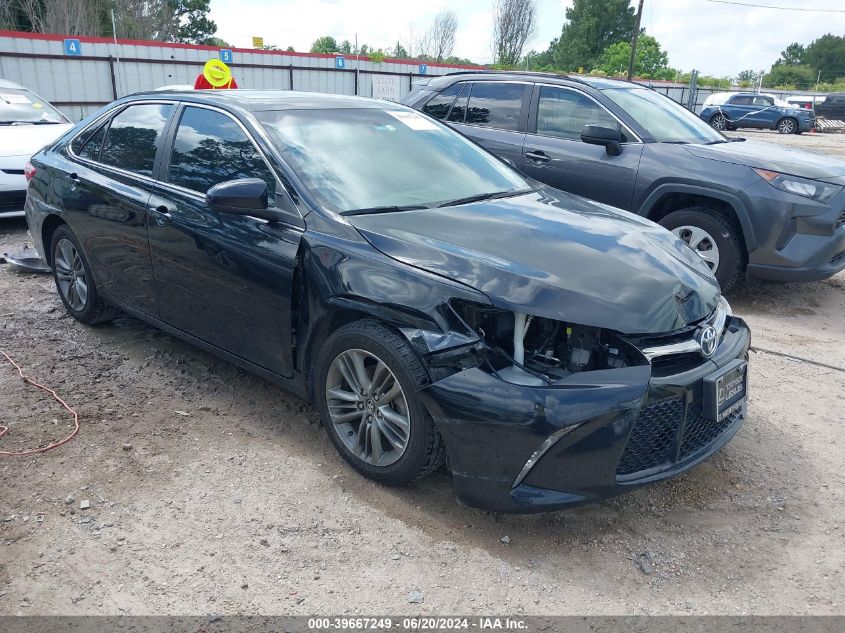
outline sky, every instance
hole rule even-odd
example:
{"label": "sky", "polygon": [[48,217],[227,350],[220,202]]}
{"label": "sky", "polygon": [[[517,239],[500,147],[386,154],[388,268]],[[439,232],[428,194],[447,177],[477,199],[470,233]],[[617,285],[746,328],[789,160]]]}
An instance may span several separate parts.
{"label": "sky", "polygon": [[[491,62],[492,0],[463,0],[459,3],[443,0],[211,0],[211,17],[218,26],[217,35],[236,47],[251,47],[252,36],[263,36],[265,43],[307,52],[312,42],[321,35],[332,35],[338,42],[347,39],[377,48],[392,49],[398,40],[411,51],[439,10],[449,8],[457,14],[458,24],[454,54],[481,63]],[[686,71],[696,68],[702,75],[733,76],[744,69],[767,70],[787,45],[793,42],[807,43],[828,32],[845,36],[845,4],[840,0],[736,0],[741,2],[798,8],[831,9],[839,11],[829,13],[744,7],[704,0],[645,0],[642,26],[657,39],[668,53],[670,66]],[[571,0],[538,0],[538,30],[527,48],[544,51],[551,40],[558,36]],[[842,69],[829,69],[835,76],[845,76],[845,63]]]}

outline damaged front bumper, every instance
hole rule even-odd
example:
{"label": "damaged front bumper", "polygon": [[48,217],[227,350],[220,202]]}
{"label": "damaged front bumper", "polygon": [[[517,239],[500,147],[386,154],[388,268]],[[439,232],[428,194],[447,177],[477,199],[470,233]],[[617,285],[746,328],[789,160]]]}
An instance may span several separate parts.
{"label": "damaged front bumper", "polygon": [[745,400],[722,422],[711,421],[702,413],[704,378],[738,359],[746,359],[750,341],[749,329],[741,319],[729,316],[720,345],[712,357],[675,375],[654,375],[649,365],[575,373],[548,386],[528,386],[509,383],[475,366],[434,382],[420,393],[446,444],[457,497],[464,504],[500,512],[536,512],[549,511],[610,497],[645,484],[672,477],[691,468],[721,448],[738,430],[746,415]]}

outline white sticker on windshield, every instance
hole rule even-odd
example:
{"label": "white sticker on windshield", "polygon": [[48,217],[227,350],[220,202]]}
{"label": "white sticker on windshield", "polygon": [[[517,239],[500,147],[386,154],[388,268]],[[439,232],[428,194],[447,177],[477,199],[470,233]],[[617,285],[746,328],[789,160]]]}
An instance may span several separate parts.
{"label": "white sticker on windshield", "polygon": [[27,104],[31,102],[25,95],[13,94],[0,94],[0,98],[4,101],[9,104]]}
{"label": "white sticker on windshield", "polygon": [[387,110],[386,112],[413,130],[421,130],[425,131],[438,129],[435,123],[415,112],[405,111],[399,111]]}

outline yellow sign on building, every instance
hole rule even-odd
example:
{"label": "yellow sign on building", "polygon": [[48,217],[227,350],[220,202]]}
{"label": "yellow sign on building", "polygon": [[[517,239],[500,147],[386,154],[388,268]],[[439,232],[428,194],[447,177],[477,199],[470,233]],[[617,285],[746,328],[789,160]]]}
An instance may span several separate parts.
{"label": "yellow sign on building", "polygon": [[255,36],[253,36],[252,39],[253,48],[255,48],[260,49],[264,47],[264,42],[263,37]]}

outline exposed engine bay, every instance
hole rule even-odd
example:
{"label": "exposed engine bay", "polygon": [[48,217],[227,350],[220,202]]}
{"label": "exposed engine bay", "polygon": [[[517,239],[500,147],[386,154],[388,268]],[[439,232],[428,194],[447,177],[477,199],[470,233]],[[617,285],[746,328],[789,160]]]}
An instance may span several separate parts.
{"label": "exposed engine bay", "polygon": [[467,327],[483,341],[479,355],[479,366],[492,372],[502,379],[512,383],[538,386],[551,383],[573,373],[648,364],[638,350],[611,331],[503,310],[496,307],[456,302],[453,307]]}

